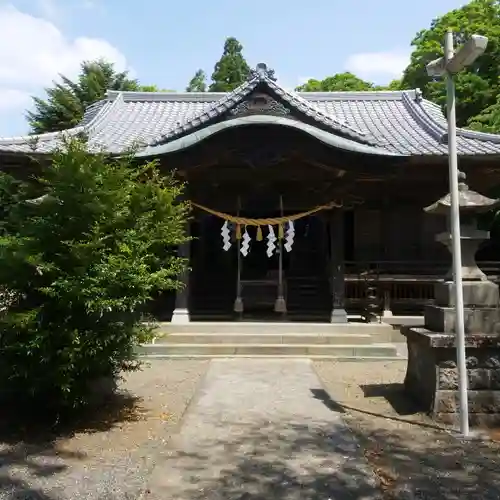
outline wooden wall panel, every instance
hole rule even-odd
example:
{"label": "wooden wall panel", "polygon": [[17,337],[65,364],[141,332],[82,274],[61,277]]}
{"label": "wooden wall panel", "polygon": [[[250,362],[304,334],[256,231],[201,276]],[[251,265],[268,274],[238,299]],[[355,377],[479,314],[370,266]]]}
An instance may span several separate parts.
{"label": "wooden wall panel", "polygon": [[441,232],[446,231],[446,220],[444,217],[434,216],[424,213],[422,221],[421,241],[423,258],[428,261],[438,261],[447,260],[449,257],[449,252],[444,245],[435,241],[435,236]]}
{"label": "wooden wall panel", "polygon": [[385,207],[381,209],[370,209],[362,207],[354,211],[354,259],[359,262],[376,261],[426,261],[433,262],[447,260],[448,252],[444,246],[434,240],[435,235],[447,229],[444,218],[432,216],[426,213],[419,207]]}
{"label": "wooden wall panel", "polygon": [[373,209],[359,208],[354,211],[354,257],[356,261],[363,262],[378,260],[382,259],[382,223],[381,210]]}
{"label": "wooden wall panel", "polygon": [[386,221],[383,221],[388,225],[389,237],[389,245],[386,245],[388,260],[397,261],[412,261],[420,259],[421,237],[421,228],[422,218],[421,209],[400,207],[395,207],[386,212]]}

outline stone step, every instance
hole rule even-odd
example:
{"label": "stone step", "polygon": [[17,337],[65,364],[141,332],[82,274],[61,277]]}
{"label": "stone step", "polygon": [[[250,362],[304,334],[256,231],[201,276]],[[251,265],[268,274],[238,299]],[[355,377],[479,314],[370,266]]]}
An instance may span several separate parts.
{"label": "stone step", "polygon": [[205,334],[209,333],[220,334],[272,334],[276,335],[297,334],[309,334],[324,335],[355,334],[374,335],[378,338],[383,338],[387,335],[391,335],[393,329],[391,325],[379,323],[339,323],[283,322],[221,321],[205,322],[195,321],[185,324],[177,324],[169,322],[160,322],[155,324],[155,334],[159,337],[165,334]]}
{"label": "stone step", "polygon": [[[304,359],[304,357],[292,355],[241,355],[241,354],[229,356],[225,355],[209,355],[203,354],[201,355],[150,355],[140,356],[145,360],[155,360],[167,359],[171,360],[180,359],[225,359],[229,358],[234,359]],[[348,356],[326,355],[308,355],[307,360],[318,361],[353,362],[382,361],[380,362],[391,361],[404,361],[406,358],[399,356]]]}
{"label": "stone step", "polygon": [[219,356],[223,357],[244,356],[283,356],[308,358],[312,356],[343,357],[356,358],[354,357],[375,358],[379,357],[400,359],[395,344],[347,345],[335,344],[325,345],[275,344],[183,344],[155,343],[153,344],[143,344],[137,348],[138,354],[143,357],[161,357],[168,358],[173,356],[178,357],[204,356],[208,357]]}
{"label": "stone step", "polygon": [[261,334],[253,333],[227,333],[223,334],[217,333],[173,333],[157,338],[156,342],[172,344],[276,344],[329,345],[347,344],[350,345],[369,345],[373,343],[373,336],[369,334],[329,334],[301,333],[283,334],[265,333]]}

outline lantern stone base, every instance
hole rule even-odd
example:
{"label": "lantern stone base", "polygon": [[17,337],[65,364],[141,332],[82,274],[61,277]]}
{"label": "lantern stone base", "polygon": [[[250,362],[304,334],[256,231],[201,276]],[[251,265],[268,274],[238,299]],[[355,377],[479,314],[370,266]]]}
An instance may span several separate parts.
{"label": "lantern stone base", "polygon": [[[463,302],[465,307],[497,307],[499,303],[500,297],[499,288],[495,283],[486,280],[476,281],[468,281],[464,280],[462,284],[463,294]],[[434,289],[435,305],[440,306],[446,306],[453,307],[455,304],[454,283],[451,281],[444,281],[435,284]]]}
{"label": "lantern stone base", "polygon": [[[464,328],[466,334],[495,334],[500,335],[500,309],[496,307],[480,308],[464,307]],[[432,305],[426,305],[424,314],[425,328],[433,332],[443,332],[455,334],[456,329],[456,316],[454,307],[443,307]]]}
{"label": "lantern stone base", "polygon": [[[420,405],[422,410],[428,412],[434,420],[458,426],[459,420],[459,400],[455,334],[451,333],[435,333],[424,328],[412,327],[402,327],[401,332],[407,338],[408,350],[408,364],[404,383],[405,389],[412,399]],[[500,425],[500,335],[479,333],[466,335],[466,358],[468,381],[469,421],[472,426],[490,427]]]}

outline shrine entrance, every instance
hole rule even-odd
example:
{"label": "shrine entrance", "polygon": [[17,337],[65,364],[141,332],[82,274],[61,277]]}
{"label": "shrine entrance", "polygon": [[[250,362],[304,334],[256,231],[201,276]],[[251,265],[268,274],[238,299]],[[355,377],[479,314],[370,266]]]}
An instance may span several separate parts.
{"label": "shrine entrance", "polygon": [[[239,295],[241,299],[241,310],[234,311],[241,320],[262,319],[276,320],[286,314],[286,306],[282,311],[277,301],[281,295],[286,305],[286,280],[289,270],[290,254],[279,241],[273,242],[274,248],[269,252],[269,233],[266,234],[266,228],[262,229],[260,235],[257,227],[247,227],[246,231],[250,240],[250,248],[246,256],[235,245],[236,263],[240,268]],[[279,218],[279,213],[246,213],[241,215],[254,219],[262,219],[266,217]],[[238,282],[235,293],[238,294]],[[237,310],[239,304],[235,304]]]}
{"label": "shrine entrance", "polygon": [[[240,226],[240,235],[235,224],[227,224],[218,217],[209,214],[197,217],[193,227],[194,240],[191,247],[190,308],[191,320],[281,321],[286,320],[329,321],[332,305],[328,219],[320,214],[304,217],[290,224],[284,224],[281,239],[276,227]],[[250,219],[262,219],[263,213],[245,211],[240,215]],[[280,218],[280,213],[265,212],[266,218]],[[220,233],[227,228],[227,238]],[[294,233],[290,239],[290,229]],[[247,240],[248,248],[244,247]]]}
{"label": "shrine entrance", "polygon": [[282,321],[347,322],[344,304],[344,213],[364,200],[358,194],[356,171],[365,167],[361,156],[328,147],[309,135],[290,127],[253,125],[227,129],[206,139],[201,143],[170,157],[168,168],[174,168],[187,185],[185,196],[189,199],[193,208],[189,231],[193,238],[189,246],[190,271],[183,292],[177,294],[175,309],[193,321]]}

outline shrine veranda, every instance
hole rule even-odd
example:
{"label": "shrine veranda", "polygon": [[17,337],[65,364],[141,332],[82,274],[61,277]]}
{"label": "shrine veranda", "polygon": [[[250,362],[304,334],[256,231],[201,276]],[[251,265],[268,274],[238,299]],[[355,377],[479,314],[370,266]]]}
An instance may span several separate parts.
{"label": "shrine veranda", "polygon": [[[156,301],[153,313],[160,319],[181,322],[201,320],[281,320],[346,322],[348,315],[366,315],[421,314],[426,303],[433,299],[434,283],[443,279],[451,261],[447,249],[433,238],[445,229],[444,220],[426,214],[422,209],[448,192],[446,121],[439,107],[423,98],[418,90],[373,92],[299,93],[288,91],[268,77],[266,66],[261,63],[244,84],[231,93],[141,93],[109,91],[107,98],[89,107],[80,126],[65,132],[70,135],[85,133],[90,147],[119,154],[139,140],[137,162],[155,158],[165,172],[173,170],[187,184],[186,194],[194,209],[187,228],[193,240],[178,252],[189,259],[191,272],[182,277],[185,289]],[[459,129],[458,134],[459,165],[472,189],[487,194],[500,183],[500,136]],[[34,168],[29,157],[36,155],[50,159],[51,152],[60,144],[61,137],[58,133],[38,136],[0,139],[0,168],[19,173]],[[478,252],[478,262],[492,280],[499,274],[497,237]]]}

